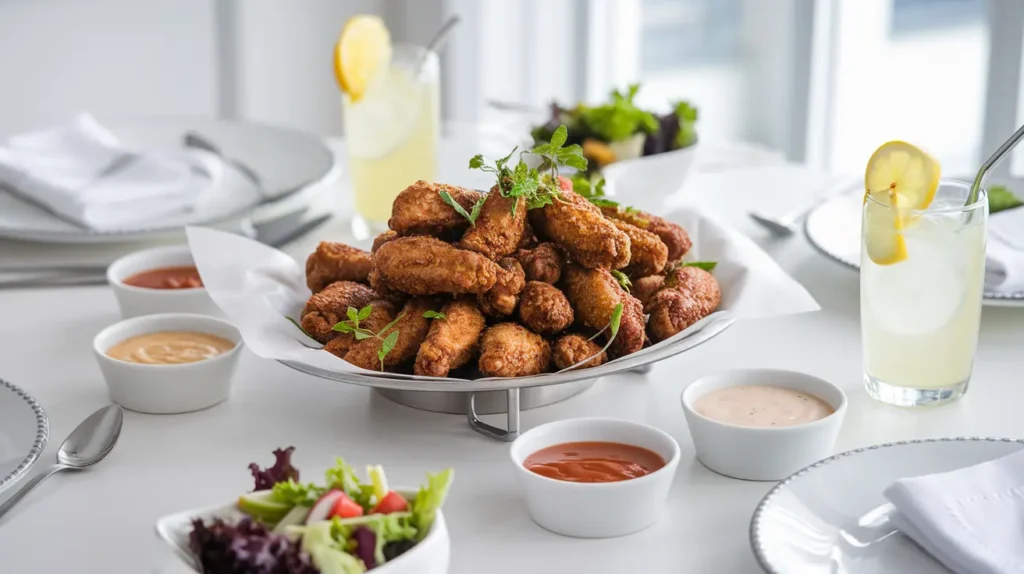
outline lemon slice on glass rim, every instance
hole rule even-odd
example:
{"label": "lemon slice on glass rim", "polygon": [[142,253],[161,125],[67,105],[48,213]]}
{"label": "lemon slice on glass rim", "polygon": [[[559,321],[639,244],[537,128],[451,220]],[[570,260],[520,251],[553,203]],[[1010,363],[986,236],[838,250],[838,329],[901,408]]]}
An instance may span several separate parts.
{"label": "lemon slice on glass rim", "polygon": [[353,102],[361,99],[372,79],[382,70],[390,66],[392,49],[389,31],[381,18],[371,15],[360,15],[350,18],[344,25],[334,49],[333,62],[335,76],[341,90],[350,96]]}
{"label": "lemon slice on glass rim", "polygon": [[926,152],[909,143],[898,141],[890,141],[879,147],[872,155],[865,170],[864,221],[864,234],[865,248],[872,261],[879,265],[890,265],[905,260],[908,256],[902,231],[913,222],[908,219],[908,210],[923,210],[928,208],[935,196],[938,187],[941,171],[939,163]]}

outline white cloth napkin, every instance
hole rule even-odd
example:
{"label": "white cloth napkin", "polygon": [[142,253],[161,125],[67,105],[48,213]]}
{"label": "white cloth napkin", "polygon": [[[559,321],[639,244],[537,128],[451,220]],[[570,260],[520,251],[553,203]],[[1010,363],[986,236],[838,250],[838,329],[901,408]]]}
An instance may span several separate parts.
{"label": "white cloth napkin", "polygon": [[1004,293],[1015,293],[1024,292],[1024,206],[995,213],[990,217],[987,249],[986,254],[986,273],[985,280],[987,290]]}
{"label": "white cloth napkin", "polygon": [[891,518],[898,528],[948,568],[958,574],[1000,574],[1024,572],[1024,449],[1013,454],[974,466],[949,472],[898,480],[884,491],[884,495],[898,511]]}
{"label": "white cloth napkin", "polygon": [[222,179],[226,166],[220,157],[203,150],[187,149],[164,151],[131,149],[89,115],[82,114],[69,125],[13,137],[0,144],[0,184],[17,195],[41,206],[63,219],[97,230],[115,230],[197,210]]}

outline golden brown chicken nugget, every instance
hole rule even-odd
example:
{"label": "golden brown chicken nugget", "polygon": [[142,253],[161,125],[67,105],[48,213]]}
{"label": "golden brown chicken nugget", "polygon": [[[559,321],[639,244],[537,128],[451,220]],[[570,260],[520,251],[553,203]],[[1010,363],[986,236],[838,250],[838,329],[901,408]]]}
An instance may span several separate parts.
{"label": "golden brown chicken nugget", "polygon": [[399,237],[398,233],[392,230],[387,230],[374,238],[371,250],[371,254],[376,252],[383,244]]}
{"label": "golden brown chicken nugget", "polygon": [[515,198],[505,197],[500,194],[495,186],[487,195],[475,223],[467,230],[457,245],[461,248],[480,253],[493,260],[506,256],[516,251],[525,230],[527,211],[526,201],[519,201],[517,206]]}
{"label": "golden brown chicken nugget", "polygon": [[639,300],[644,305],[664,286],[665,280],[665,275],[650,275],[652,276],[642,277],[632,281],[632,285],[631,294]]}
{"label": "golden brown chicken nugget", "polygon": [[534,375],[549,371],[551,360],[550,345],[539,335],[515,323],[501,323],[488,328],[485,332],[481,341],[481,353],[478,366],[482,374],[487,377],[512,377]]}
{"label": "golden brown chicken nugget", "polygon": [[692,247],[692,241],[683,227],[656,215],[620,206],[618,207],[604,207],[600,209],[607,217],[625,222],[657,235],[667,247],[668,251],[667,259],[671,262],[680,260]]}
{"label": "golden brown chicken nugget", "polygon": [[341,243],[324,241],[320,243],[314,252],[306,260],[306,277],[307,285],[313,293],[317,293],[328,285],[337,281],[352,281],[365,283],[371,267],[371,258],[370,253]]}
{"label": "golden brown chicken nugget", "polygon": [[573,307],[577,322],[594,329],[600,330],[609,325],[611,317],[617,305],[621,303],[623,307],[619,330],[609,350],[613,356],[618,357],[638,351],[642,348],[645,340],[643,307],[637,299],[624,290],[607,269],[589,269],[571,262],[565,269],[563,281],[566,295]]}
{"label": "golden brown chicken nugget", "polygon": [[564,255],[561,249],[554,243],[546,242],[538,245],[532,249],[521,249],[517,251],[515,256],[522,266],[527,280],[532,281],[539,281],[551,284],[557,283],[561,277],[564,261]]}
{"label": "golden brown chicken nugget", "polygon": [[646,330],[651,340],[656,343],[674,336],[715,311],[721,301],[721,292],[717,281],[712,274],[697,267],[690,266],[676,268],[667,275],[664,287],[655,294],[645,305],[645,310],[651,316]]}
{"label": "golden brown chicken nugget", "polygon": [[480,254],[458,248],[434,238],[422,236],[400,237],[383,244],[372,257],[371,285],[380,285],[415,296],[438,294],[484,294],[494,286],[502,269],[494,262]]}
{"label": "golden brown chicken nugget", "polygon": [[642,277],[662,272],[668,260],[668,249],[657,235],[620,220],[610,219],[615,226],[630,237],[630,263],[622,270],[631,277]]}
{"label": "golden brown chicken nugget", "polygon": [[571,191],[562,191],[552,203],[541,208],[529,211],[531,224],[540,237],[553,241],[561,246],[576,263],[589,268],[619,269],[626,266],[630,260],[630,241],[628,236],[603,216],[601,210],[581,196]]}
{"label": "golden brown chicken nugget", "polygon": [[303,309],[300,323],[303,329],[313,338],[322,343],[326,343],[339,334],[332,329],[334,325],[347,318],[347,311],[349,307],[360,309],[380,297],[375,291],[366,285],[349,281],[340,281],[329,285],[319,292],[311,296]]}
{"label": "golden brown chicken nugget", "polygon": [[514,312],[519,301],[519,296],[525,285],[525,275],[522,267],[516,259],[511,257],[506,257],[499,262],[500,268],[497,281],[491,289],[478,297],[478,302],[482,311],[487,315],[493,317],[504,317]]}
{"label": "golden brown chicken nugget", "polygon": [[557,339],[553,349],[553,360],[558,370],[566,369],[588,358],[594,357],[585,363],[575,368],[579,369],[595,367],[608,361],[607,355],[597,343],[579,334],[569,334]]}
{"label": "golden brown chicken nugget", "polygon": [[401,192],[393,202],[391,218],[389,220],[389,228],[401,235],[441,235],[452,231],[463,230],[469,226],[469,221],[443,200],[440,192],[446,192],[468,213],[482,196],[480,192],[461,187],[443,184],[437,184],[419,180]]}
{"label": "golden brown chicken nugget", "polygon": [[[437,310],[438,304],[433,298],[413,298],[408,301],[398,315],[397,321],[377,338],[369,338],[358,341],[344,357],[347,362],[368,370],[383,370],[389,367],[394,367],[414,358],[429,329],[431,320],[423,316],[428,311]],[[379,353],[383,350],[384,341],[394,332],[398,333],[395,344],[382,359]]]}
{"label": "golden brown chicken nugget", "polygon": [[550,335],[560,332],[572,324],[574,317],[573,309],[565,295],[557,288],[549,284],[537,281],[531,281],[526,283],[520,297],[518,312],[521,322],[535,332],[544,335]]}
{"label": "golden brown chicken nugget", "polygon": [[426,338],[418,350],[413,373],[424,376],[446,377],[451,370],[459,368],[470,361],[479,349],[479,342],[486,323],[485,319],[474,300],[466,296],[444,304],[439,311],[445,316],[432,319]]}

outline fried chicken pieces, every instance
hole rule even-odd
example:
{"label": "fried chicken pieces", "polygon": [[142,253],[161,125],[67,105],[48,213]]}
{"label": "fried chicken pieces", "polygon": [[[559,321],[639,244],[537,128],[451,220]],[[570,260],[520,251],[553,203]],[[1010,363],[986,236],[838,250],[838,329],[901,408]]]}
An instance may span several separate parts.
{"label": "fried chicken pieces", "polygon": [[[454,186],[419,181],[402,191],[394,202],[388,230],[374,239],[371,253],[338,243],[322,242],[306,261],[307,283],[313,293],[301,315],[301,326],[331,353],[358,367],[436,377],[521,377],[570,368],[592,368],[675,335],[715,310],[722,297],[711,273],[677,263],[692,247],[686,230],[655,215],[622,208],[600,208],[572,190],[568,180],[559,177],[560,190],[547,205],[528,210],[530,203],[495,188],[486,194]],[[619,305],[622,309],[614,338],[609,325]]]}

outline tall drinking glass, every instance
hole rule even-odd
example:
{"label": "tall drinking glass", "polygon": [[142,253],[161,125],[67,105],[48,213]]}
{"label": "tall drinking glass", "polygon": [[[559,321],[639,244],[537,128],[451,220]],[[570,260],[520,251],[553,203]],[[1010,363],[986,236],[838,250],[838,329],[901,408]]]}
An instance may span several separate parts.
{"label": "tall drinking glass", "polygon": [[390,67],[382,71],[370,82],[364,95],[356,102],[343,92],[342,109],[348,156],[348,170],[352,181],[357,219],[355,227],[359,236],[386,230],[393,200],[403,189],[418,180],[434,181],[436,177],[439,130],[439,62],[437,54],[419,46],[398,44],[393,46]]}
{"label": "tall drinking glass", "polygon": [[[965,205],[971,187],[966,183],[942,180],[931,204],[925,210],[899,209],[883,203],[868,195],[863,206],[861,272],[861,319],[865,382],[868,393],[880,401],[901,406],[935,405],[959,399],[965,392],[969,383],[978,336],[983,288],[988,200],[983,190],[976,203]],[[907,254],[903,260],[884,265],[877,264],[867,254],[867,238],[881,227],[895,231],[902,239]]]}

